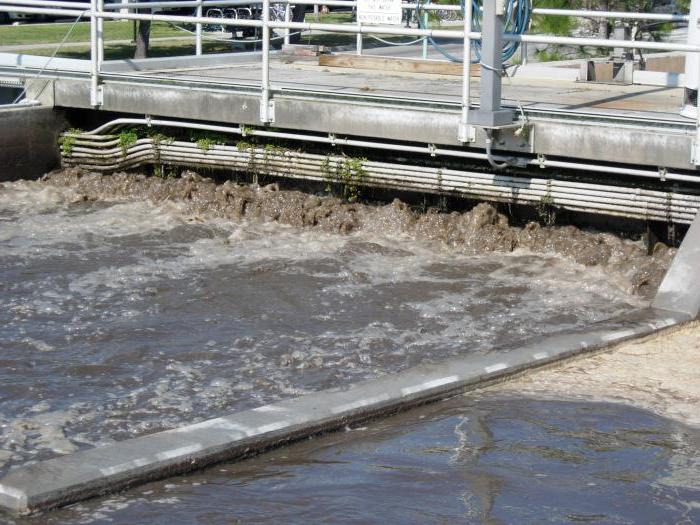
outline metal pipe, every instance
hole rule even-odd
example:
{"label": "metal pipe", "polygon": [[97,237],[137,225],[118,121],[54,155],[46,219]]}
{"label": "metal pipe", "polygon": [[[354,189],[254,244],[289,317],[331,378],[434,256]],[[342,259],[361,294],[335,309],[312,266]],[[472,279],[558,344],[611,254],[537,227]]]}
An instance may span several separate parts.
{"label": "metal pipe", "polygon": [[98,10],[97,11],[98,0],[91,0],[90,33],[91,37],[90,42],[91,83],[90,94],[90,105],[93,107],[97,107],[101,105],[99,94],[99,63],[98,40],[98,27],[96,14]]}
{"label": "metal pipe", "polygon": [[580,10],[555,9],[544,8],[533,8],[532,13],[536,15],[551,16],[559,16],[585,18],[603,18],[623,20],[639,20],[669,22],[687,22],[689,18],[687,15],[651,13],[643,13],[610,11]]}
{"label": "metal pipe", "polygon": [[[97,43],[98,69],[98,73],[101,72],[103,62],[104,62],[104,18],[97,18]],[[102,12],[104,9],[104,0],[97,0],[97,8],[98,12]]]}
{"label": "metal pipe", "polygon": [[[203,51],[202,46],[202,31],[203,27],[202,23],[197,23],[195,31],[195,53],[197,56],[201,56]],[[202,0],[197,0],[196,11],[196,17],[201,18],[203,14],[203,9]]]}
{"label": "metal pipe", "polygon": [[461,143],[468,143],[475,140],[475,134],[469,125],[469,119],[471,92],[471,42],[470,33],[472,26],[473,5],[471,1],[467,0],[465,4],[465,14],[463,22],[463,63],[462,86],[461,113],[461,117],[458,132],[458,137]]}
{"label": "metal pipe", "polygon": [[[424,38],[422,42],[422,57],[424,60],[427,59],[428,53],[428,39]],[[426,10],[423,14],[423,26],[426,28],[430,27],[429,26],[429,14]]]}
{"label": "metal pipe", "polygon": [[[688,22],[689,15],[609,11],[535,8],[531,11],[534,15],[575,17],[584,18],[603,18],[623,20],[638,20],[668,22]],[[105,6],[105,10],[119,10],[127,8],[157,8],[180,7],[196,7],[200,4],[197,0],[187,1],[173,1],[152,2],[114,3]],[[54,7],[76,8],[80,7],[89,8],[89,2],[69,2],[63,1],[51,2],[47,0],[3,0],[4,4],[35,6],[45,5],[49,4]],[[355,7],[358,2],[351,0],[279,0],[279,3],[306,5],[322,5],[342,7]],[[402,8],[406,10],[415,10],[419,5],[422,10],[462,11],[462,7],[458,5],[446,5],[431,3],[420,5],[416,3],[403,3]],[[205,0],[201,3],[204,7],[213,6],[226,6],[247,5],[260,3],[264,0]]]}
{"label": "metal pipe", "polygon": [[[641,41],[608,40],[591,38],[561,37],[542,35],[516,35],[506,34],[502,37],[504,41],[612,48],[635,49],[647,49],[667,51],[700,52],[700,46],[694,45]],[[403,36],[423,36],[448,39],[464,39],[463,31],[429,30],[383,26],[361,26],[350,24],[324,24],[276,21],[268,23],[268,27],[274,29],[311,30],[346,33],[381,34]],[[234,20],[206,17],[165,15],[140,13],[109,13],[105,12],[94,15],[100,18],[119,20],[139,20],[190,23],[215,24],[232,26],[261,27],[262,21],[241,19]],[[21,12],[39,14],[55,14],[78,17],[83,11],[29,7],[15,7],[8,5],[0,5],[0,12]],[[472,31],[469,36],[473,40],[481,39],[481,33]],[[19,2],[29,0],[13,0]]]}
{"label": "metal pipe", "polygon": [[60,1],[52,2],[45,0],[9,0],[5,1],[3,0],[3,4],[26,6],[42,6],[54,8],[64,7],[71,9],[84,8],[84,10],[90,10],[91,6],[91,2],[72,2]]}
{"label": "metal pipe", "polygon": [[638,49],[645,49],[669,51],[700,52],[700,46],[693,45],[643,41],[610,40],[590,38],[566,37],[558,37],[543,35],[518,35],[504,34],[503,41],[548,44],[556,44],[576,46],[587,46],[611,48]]}
{"label": "metal pipe", "polygon": [[270,93],[269,70],[270,30],[268,25],[270,18],[270,0],[263,0],[262,9],[262,63],[261,67],[262,71],[261,86],[260,119],[263,124],[267,124],[273,120],[270,114]]}
{"label": "metal pipe", "polygon": [[356,37],[356,54],[360,56],[363,54],[363,47],[362,28],[361,23],[359,20],[359,16],[358,18],[357,25],[358,31]]}
{"label": "metal pipe", "polygon": [[[465,193],[503,202],[537,204],[546,196],[552,197],[556,205],[565,208],[619,214],[640,219],[685,222],[692,221],[700,205],[700,197],[696,197],[685,206],[680,206],[669,200],[666,192],[648,192],[644,199],[633,193],[597,191],[594,186],[581,183],[575,191],[561,185],[560,181],[431,168],[367,161],[362,164],[367,174],[365,184],[406,189]],[[231,146],[215,146],[206,153],[190,142],[177,142],[156,145],[145,138],[129,149],[125,158],[118,145],[107,152],[80,146],[75,146],[69,159],[91,159],[94,169],[111,170],[122,169],[147,162],[178,163],[184,165],[232,166],[246,171],[256,159],[264,162],[261,166],[267,173],[285,177],[325,180],[326,176],[322,168],[325,161],[337,165],[344,161],[342,157],[329,158],[321,155],[293,152],[273,153],[261,148],[241,149]]]}
{"label": "metal pipe", "polygon": [[[509,188],[522,190],[526,196],[529,190],[538,194],[554,191],[562,197],[574,199],[581,196],[600,198],[602,203],[627,203],[632,206],[642,206],[652,209],[666,209],[671,206],[680,213],[693,213],[700,205],[700,196],[677,194],[670,201],[668,192],[647,190],[644,194],[630,193],[629,188],[580,183],[568,183],[556,180],[520,177],[488,173],[457,171],[421,166],[414,166],[372,161],[363,161],[363,167],[371,169],[373,173],[381,172],[399,183],[405,181],[438,180],[445,187],[458,186],[478,187],[488,191],[495,184],[507,182]],[[69,158],[87,158],[91,157],[109,161],[129,160],[142,154],[151,152],[154,146],[162,152],[186,152],[199,150],[205,157],[220,160],[241,158],[249,148],[240,148],[232,146],[215,146],[203,153],[197,145],[190,142],[175,141],[164,144],[147,139],[140,139],[127,152],[126,156],[116,140],[109,143],[87,144],[77,141],[70,154]],[[292,161],[297,166],[307,166],[320,176],[324,175],[321,168],[328,157],[322,155],[285,151],[281,153],[271,152],[261,147],[250,147],[265,158],[266,163],[273,167],[277,161],[283,169]],[[333,164],[343,160],[343,156],[328,159]],[[103,149],[109,145],[110,150]]]}
{"label": "metal pipe", "polygon": [[[353,147],[452,157],[466,159],[488,161],[488,155],[467,150],[458,150],[407,145],[350,139],[339,137],[328,137],[315,135],[264,130],[246,130],[247,135],[295,141],[343,145]],[[584,171],[626,176],[683,182],[700,183],[700,176],[688,175],[677,173],[666,173],[662,175],[657,171],[584,163],[522,157],[517,159],[524,165]],[[112,128],[125,125],[143,125],[205,130],[224,133],[242,134],[243,128],[164,119],[120,118],[104,124],[92,131],[83,133],[82,137],[98,135]],[[494,155],[495,161],[506,161],[509,157]]]}
{"label": "metal pipe", "polygon": [[[291,4],[286,2],[285,9],[285,14],[284,21],[288,24],[291,20]],[[285,46],[291,45],[290,44],[291,29],[285,27],[284,32],[284,38],[283,42]]]}

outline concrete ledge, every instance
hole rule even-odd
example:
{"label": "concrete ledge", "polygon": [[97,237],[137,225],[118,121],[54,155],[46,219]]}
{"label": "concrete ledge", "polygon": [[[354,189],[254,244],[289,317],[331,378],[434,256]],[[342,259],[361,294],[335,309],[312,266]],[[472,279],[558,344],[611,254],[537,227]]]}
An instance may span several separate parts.
{"label": "concrete ledge", "polygon": [[700,213],[695,219],[687,233],[680,248],[673,261],[661,285],[653,302],[654,308],[682,313],[694,319],[700,315]]}
{"label": "concrete ledge", "polygon": [[448,360],[444,363],[417,367],[404,372],[357,384],[344,389],[325,391],[190,425],[18,468],[0,480],[0,508],[18,514],[26,514],[68,504],[158,479],[204,467],[217,462],[245,457],[303,438],[454,395],[484,384],[585,352],[602,349],[626,340],[646,335],[688,320],[686,315],[646,309],[620,318],[596,324],[583,330],[534,339],[519,347],[506,349],[484,355],[468,355]]}

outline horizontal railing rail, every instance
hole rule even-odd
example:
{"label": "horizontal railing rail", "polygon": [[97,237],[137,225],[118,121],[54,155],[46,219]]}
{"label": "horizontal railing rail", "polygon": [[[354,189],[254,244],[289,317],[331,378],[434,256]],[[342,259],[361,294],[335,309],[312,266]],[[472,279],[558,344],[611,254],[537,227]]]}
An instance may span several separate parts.
{"label": "horizontal railing rail", "polygon": [[[103,20],[127,20],[192,24],[196,26],[196,54],[202,54],[202,28],[207,25],[226,27],[257,28],[261,30],[262,51],[260,121],[267,124],[274,120],[274,108],[269,73],[270,45],[273,30],[283,30],[285,43],[289,43],[291,31],[301,32],[316,31],[357,35],[357,51],[362,53],[362,35],[388,35],[459,41],[463,43],[464,57],[471,58],[472,41],[482,40],[482,33],[472,30],[472,2],[466,2],[461,28],[449,29],[375,25],[364,25],[357,22],[345,23],[291,22],[290,9],[291,4],[344,6],[353,7],[358,3],[352,0],[282,0],[278,2],[269,0],[206,0],[120,3],[105,5],[103,0],[80,3],[40,0],[4,0],[0,5],[0,12],[18,12],[90,19],[91,28],[91,102],[93,106],[101,106],[100,72],[104,55]],[[700,62],[700,45],[640,40],[634,41],[585,37],[569,37],[549,35],[526,35],[504,34],[503,41],[525,44],[543,44],[622,49],[670,51],[697,54]],[[557,9],[533,9],[535,15],[671,22],[688,22],[688,15]],[[468,59],[464,61],[462,84],[462,113],[459,130],[460,141],[466,143],[473,142],[475,130],[469,124],[471,67]],[[202,16],[204,7],[248,5],[261,4],[261,19],[238,19],[222,17]],[[403,9],[444,10],[462,10],[462,6],[451,6],[432,3],[405,3]],[[194,16],[159,12],[130,12],[139,9],[160,9],[169,7],[195,7]],[[270,7],[274,3],[286,4],[285,20],[270,20]],[[700,120],[696,120],[697,145],[700,152]]]}

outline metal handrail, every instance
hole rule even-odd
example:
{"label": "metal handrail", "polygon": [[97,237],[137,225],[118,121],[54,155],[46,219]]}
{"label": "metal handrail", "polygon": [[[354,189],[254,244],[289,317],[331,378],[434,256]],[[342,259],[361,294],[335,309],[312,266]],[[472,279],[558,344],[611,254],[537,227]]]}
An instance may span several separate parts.
{"label": "metal handrail", "polygon": [[[53,2],[45,0],[5,0],[0,6],[0,11],[70,16],[89,16],[91,25],[91,101],[94,106],[101,105],[99,80],[104,46],[104,36],[100,27],[103,20],[144,20],[195,24],[197,28],[197,53],[201,54],[201,27],[206,24],[262,28],[263,37],[261,99],[261,122],[268,123],[274,120],[274,109],[269,75],[270,29],[283,29],[287,36],[291,30],[358,34],[358,52],[361,52],[361,35],[389,35],[462,40],[465,48],[465,56],[469,56],[472,40],[481,40],[481,33],[472,31],[471,9],[466,9],[463,28],[456,30],[407,28],[396,26],[372,26],[357,24],[327,24],[290,21],[290,9],[285,9],[285,21],[269,21],[270,0],[196,0],[188,2],[141,2],[104,5],[104,0],[93,0],[89,3]],[[700,46],[687,44],[641,41],[633,41],[542,35],[506,35],[502,39],[510,42],[589,46],[605,48],[644,49],[697,53],[700,61]],[[567,16],[641,20],[672,21],[681,22],[688,21],[689,16],[605,11],[549,9],[534,9],[535,14],[554,16]],[[262,2],[263,16],[261,20],[226,19],[201,16],[203,7],[217,5],[238,5]],[[470,102],[469,90],[471,67],[463,67],[463,78],[462,115],[460,119],[459,137],[462,142],[473,141],[474,131],[468,122]],[[117,9],[133,9],[141,6],[149,8],[190,6],[197,8],[195,16],[152,13],[110,12]],[[356,5],[356,1],[334,0],[280,0],[279,3],[317,5]],[[423,9],[461,9],[461,6],[445,6],[437,4],[419,5]],[[700,146],[700,110],[696,126],[698,142]],[[85,7],[85,10],[56,8],[67,5]],[[415,8],[419,4],[404,4],[405,9]]]}

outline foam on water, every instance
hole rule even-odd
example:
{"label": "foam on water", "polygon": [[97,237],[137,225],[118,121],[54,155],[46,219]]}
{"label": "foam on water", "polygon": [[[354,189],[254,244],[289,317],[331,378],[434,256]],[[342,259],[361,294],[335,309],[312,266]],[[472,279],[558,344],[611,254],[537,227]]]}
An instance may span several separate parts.
{"label": "foam on water", "polygon": [[364,230],[342,235],[269,223],[206,219],[189,214],[181,204],[168,202],[90,202],[67,189],[48,189],[37,182],[0,185],[0,446],[0,463],[9,466],[170,427],[386,373],[460,353],[485,352],[496,345],[613,316],[640,304],[602,272],[555,257],[526,254],[470,256],[436,242]]}

